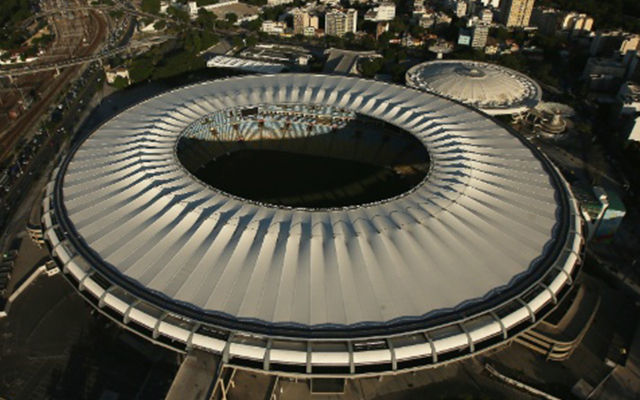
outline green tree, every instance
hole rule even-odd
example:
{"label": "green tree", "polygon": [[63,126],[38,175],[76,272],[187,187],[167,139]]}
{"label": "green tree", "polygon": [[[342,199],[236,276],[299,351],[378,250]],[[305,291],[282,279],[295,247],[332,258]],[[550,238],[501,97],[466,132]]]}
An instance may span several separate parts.
{"label": "green tree", "polygon": [[262,18],[264,20],[277,20],[279,16],[285,12],[285,10],[284,6],[278,6],[274,7],[268,7],[263,9]]}
{"label": "green tree", "polygon": [[142,0],[141,5],[142,12],[143,11],[149,13],[157,14],[160,10],[160,0]]}
{"label": "green tree", "polygon": [[126,88],[128,85],[129,84],[127,79],[123,77],[119,76],[117,76],[113,83],[113,86],[118,89],[120,90]]}
{"label": "green tree", "polygon": [[254,36],[255,35],[251,35],[246,38],[246,40],[247,46],[251,47],[256,45],[259,41],[258,37]]}
{"label": "green tree", "polygon": [[207,29],[211,29],[214,25],[215,21],[217,20],[217,16],[213,13],[207,10],[203,9],[198,9],[198,16],[196,19],[196,23],[201,27]]}
{"label": "green tree", "polygon": [[389,30],[392,32],[397,33],[401,33],[405,31],[406,30],[406,26],[404,22],[400,17],[396,16],[390,23],[389,26]]}
{"label": "green tree", "polygon": [[149,78],[152,74],[154,70],[154,63],[152,59],[148,57],[143,57],[138,58],[134,59],[129,70],[131,80],[134,82],[140,82],[145,80]]}
{"label": "green tree", "polygon": [[234,24],[238,21],[238,17],[237,14],[233,13],[227,13],[225,16],[226,20],[231,23]]}
{"label": "green tree", "polygon": [[188,23],[190,20],[189,14],[184,10],[181,9],[177,7],[172,7],[170,6],[167,10],[167,12],[174,20],[186,23]]}
{"label": "green tree", "polygon": [[244,41],[242,37],[238,36],[234,36],[232,40],[233,45],[238,48],[244,47]]}
{"label": "green tree", "polygon": [[171,77],[176,75],[206,67],[206,63],[203,58],[199,57],[191,52],[184,51],[175,54],[168,58],[162,61],[153,74],[153,79],[161,79]]}
{"label": "green tree", "polygon": [[363,60],[360,64],[360,70],[363,76],[369,78],[373,78],[382,68],[384,61],[382,58],[378,58],[370,59],[371,58]]}
{"label": "green tree", "polygon": [[253,32],[259,32],[263,21],[261,18],[257,18],[257,19],[249,21],[245,24],[245,28]]}

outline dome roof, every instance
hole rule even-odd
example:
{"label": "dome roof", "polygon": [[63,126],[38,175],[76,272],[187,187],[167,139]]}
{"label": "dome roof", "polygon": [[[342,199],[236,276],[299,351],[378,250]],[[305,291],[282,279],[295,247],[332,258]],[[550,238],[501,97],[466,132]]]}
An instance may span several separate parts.
{"label": "dome roof", "polygon": [[478,108],[487,113],[493,115],[509,114],[524,111],[535,106],[541,100],[541,90],[537,83],[525,75],[513,70],[493,64],[464,60],[438,60],[417,65],[409,70],[406,77],[407,85],[414,88],[438,94]]}
{"label": "dome roof", "polygon": [[[553,169],[538,151],[507,129],[483,115],[444,98],[385,83],[342,77],[293,74],[273,76],[244,77],[204,83],[176,90],[139,104],[108,121],[79,145],[63,164],[56,179],[56,217],[68,235],[67,240],[81,257],[67,255],[63,262],[96,270],[131,293],[161,307],[252,324],[291,327],[340,327],[379,326],[450,314],[496,297],[505,296],[509,289],[550,268],[565,240],[568,215],[566,190]],[[333,105],[396,125],[418,138],[429,151],[432,164],[430,174],[414,189],[395,198],[361,206],[321,210],[290,208],[256,203],[233,197],[200,182],[177,161],[176,144],[190,124],[215,112],[261,104],[299,104]],[[473,80],[478,73],[470,69],[464,79]],[[481,68],[480,73],[492,73],[493,69]]]}

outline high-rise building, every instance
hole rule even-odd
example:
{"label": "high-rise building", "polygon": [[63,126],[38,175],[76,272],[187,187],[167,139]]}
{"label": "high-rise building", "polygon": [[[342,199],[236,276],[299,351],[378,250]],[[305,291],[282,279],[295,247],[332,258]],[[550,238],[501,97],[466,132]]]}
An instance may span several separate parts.
{"label": "high-rise building", "polygon": [[355,9],[348,9],[346,12],[347,19],[346,22],[346,28],[345,33],[350,33],[348,32],[355,33],[357,30],[357,10]]}
{"label": "high-rise building", "polygon": [[471,47],[479,49],[483,48],[486,46],[489,30],[490,24],[480,22],[473,27],[473,33],[472,38]]}
{"label": "high-rise building", "polygon": [[484,8],[480,13],[480,17],[481,21],[485,23],[490,24],[493,22],[493,14],[492,10],[488,8]]}
{"label": "high-rise building", "polygon": [[365,20],[378,21],[390,21],[394,19],[396,14],[396,7],[394,3],[390,2],[385,2],[376,7],[371,10],[365,14]]}
{"label": "high-rise building", "polygon": [[509,28],[514,27],[527,27],[529,24],[535,0],[503,0],[501,6],[501,13],[502,23]]}
{"label": "high-rise building", "polygon": [[621,134],[629,140],[640,141],[640,85],[632,82],[627,82],[621,86],[616,99],[616,104],[619,111],[619,117],[617,122],[621,124]]}
{"label": "high-rise building", "polygon": [[568,13],[564,13],[559,21],[561,30],[568,31],[569,35],[572,36],[579,35],[591,31],[593,26],[594,20],[593,18],[587,15],[574,12],[570,12]]}
{"label": "high-rise building", "polygon": [[299,8],[294,8],[291,13],[293,16],[293,34],[304,34],[304,27],[310,26],[310,16],[308,12]]}
{"label": "high-rise building", "polygon": [[325,35],[341,37],[350,32],[355,33],[357,29],[357,10],[353,9],[349,9],[345,11],[332,10],[327,13],[325,17]]}
{"label": "high-rise building", "polygon": [[468,11],[468,5],[467,0],[457,0],[455,4],[454,5],[454,11],[456,15],[456,16],[460,18],[466,16]]}

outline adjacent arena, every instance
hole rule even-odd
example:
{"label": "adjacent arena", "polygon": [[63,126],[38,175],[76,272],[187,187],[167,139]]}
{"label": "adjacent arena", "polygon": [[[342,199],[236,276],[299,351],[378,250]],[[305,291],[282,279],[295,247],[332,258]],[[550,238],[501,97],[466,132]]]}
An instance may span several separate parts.
{"label": "adjacent arena", "polygon": [[437,60],[416,65],[409,70],[406,75],[407,85],[413,88],[440,95],[466,104],[479,109],[490,115],[510,115],[522,113],[536,106],[541,101],[542,91],[537,83],[529,77],[519,72],[495,64],[466,60]]}
{"label": "adjacent arena", "polygon": [[[80,142],[54,171],[43,202],[43,225],[50,252],[85,299],[116,322],[154,342],[182,352],[199,349],[219,354],[228,365],[280,374],[339,376],[392,373],[451,362],[504,344],[548,314],[573,286],[583,251],[582,224],[576,202],[561,175],[541,153],[508,128],[469,107],[432,94],[383,83],[352,78],[298,74],[244,77],[197,84],[157,96],[116,116]],[[271,170],[276,159],[293,163]],[[235,179],[219,180],[222,168]],[[281,184],[280,179],[298,179],[296,184]]]}

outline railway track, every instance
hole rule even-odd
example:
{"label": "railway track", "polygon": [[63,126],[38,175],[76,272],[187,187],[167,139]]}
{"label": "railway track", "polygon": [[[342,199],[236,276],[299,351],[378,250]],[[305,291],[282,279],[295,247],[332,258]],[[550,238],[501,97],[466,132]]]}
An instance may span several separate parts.
{"label": "railway track", "polygon": [[[35,123],[39,121],[40,117],[47,111],[62,89],[70,82],[72,77],[78,72],[80,66],[75,66],[62,71],[62,73],[53,81],[53,85],[46,88],[43,91],[41,99],[37,102],[28,110],[12,125],[5,131],[0,134],[0,160],[4,159],[13,152],[13,147],[24,133],[31,129]],[[96,29],[88,45],[78,53],[78,57],[84,57],[95,53],[99,48],[107,32],[107,22],[104,17],[98,11],[89,11],[89,17]]]}

